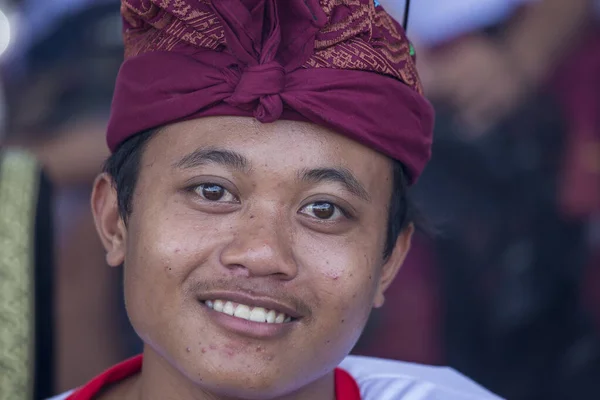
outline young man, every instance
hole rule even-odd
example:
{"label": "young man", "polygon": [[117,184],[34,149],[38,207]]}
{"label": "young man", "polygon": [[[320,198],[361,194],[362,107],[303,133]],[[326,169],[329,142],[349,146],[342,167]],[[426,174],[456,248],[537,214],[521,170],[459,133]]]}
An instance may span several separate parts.
{"label": "young man", "polygon": [[409,249],[413,228],[405,189],[418,178],[430,155],[433,112],[422,95],[409,44],[398,24],[370,0],[350,1],[310,0],[123,0],[122,9],[125,25],[126,60],[119,74],[107,138],[113,154],[96,182],[91,205],[109,265],[124,267],[126,305],[133,327],[145,344],[143,355],[113,368],[62,399],[311,399],[492,399],[496,397],[455,372],[389,361],[347,357],[361,333],[372,308],[384,305],[384,292],[400,268]]}

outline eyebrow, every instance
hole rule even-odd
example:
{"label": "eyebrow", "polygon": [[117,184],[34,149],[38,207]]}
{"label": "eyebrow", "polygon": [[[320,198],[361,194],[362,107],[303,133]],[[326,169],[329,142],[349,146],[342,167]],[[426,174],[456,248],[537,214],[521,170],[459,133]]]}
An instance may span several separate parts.
{"label": "eyebrow", "polygon": [[368,202],[371,202],[371,197],[365,188],[351,172],[345,168],[316,168],[318,169],[313,169],[301,171],[300,176],[300,180],[302,181],[314,183],[325,182],[330,182],[342,184],[349,192]]}
{"label": "eyebrow", "polygon": [[211,147],[212,148],[200,148],[182,158],[173,165],[175,168],[182,169],[190,169],[212,163],[221,165],[235,169],[244,172],[248,172],[250,169],[250,162],[241,154],[228,150]]}
{"label": "eyebrow", "polygon": [[[179,169],[190,169],[212,163],[230,167],[243,172],[248,173],[251,165],[248,159],[242,155],[236,152],[224,149],[211,147],[209,148],[200,148],[188,154],[172,165]],[[341,167],[337,168],[327,168],[305,169],[299,172],[299,180],[312,183],[327,182],[340,183],[347,191],[364,200],[370,202],[371,198],[367,191],[354,175],[346,168]]]}

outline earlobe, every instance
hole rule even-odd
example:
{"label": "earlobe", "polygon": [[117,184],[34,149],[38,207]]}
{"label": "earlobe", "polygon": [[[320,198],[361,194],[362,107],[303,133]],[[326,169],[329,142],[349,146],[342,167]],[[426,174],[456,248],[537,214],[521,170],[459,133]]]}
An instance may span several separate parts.
{"label": "earlobe", "polygon": [[117,193],[113,186],[111,177],[106,174],[101,174],[96,178],[91,198],[91,206],[97,231],[106,251],[106,260],[109,265],[114,267],[119,266],[123,263],[125,254],[126,227],[119,212]]}
{"label": "earlobe", "polygon": [[385,292],[391,284],[402,266],[410,249],[415,226],[411,223],[399,236],[397,240],[392,253],[383,265],[379,282],[373,303],[373,308],[378,308],[382,307],[385,301]]}

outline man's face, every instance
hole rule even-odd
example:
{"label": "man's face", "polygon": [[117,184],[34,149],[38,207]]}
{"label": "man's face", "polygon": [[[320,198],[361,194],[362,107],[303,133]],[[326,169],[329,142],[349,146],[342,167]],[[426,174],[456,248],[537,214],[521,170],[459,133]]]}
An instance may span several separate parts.
{"label": "man's face", "polygon": [[[382,302],[382,293],[394,275],[408,249],[410,233],[405,233],[391,258],[383,260],[392,178],[390,161],[379,153],[335,133],[308,123],[284,121],[263,125],[249,118],[217,117],[170,125],[151,138],[143,154],[127,227],[120,220],[104,237],[110,265],[124,263],[126,307],[133,326],[151,354],[165,365],[206,390],[225,395],[262,398],[290,393],[327,375],[352,350],[374,305]],[[101,236],[105,231],[97,194],[106,191],[106,203],[116,207],[115,193],[97,182],[94,206]]]}

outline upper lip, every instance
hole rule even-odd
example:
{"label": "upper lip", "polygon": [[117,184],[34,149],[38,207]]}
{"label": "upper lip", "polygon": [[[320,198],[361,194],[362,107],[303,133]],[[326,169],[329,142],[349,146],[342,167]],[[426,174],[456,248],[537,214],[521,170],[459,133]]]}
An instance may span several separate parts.
{"label": "upper lip", "polygon": [[220,300],[229,301],[255,307],[261,307],[284,313],[293,318],[297,319],[304,316],[302,312],[295,307],[279,300],[267,296],[251,294],[241,292],[221,291],[211,291],[198,296],[199,301],[214,300]]}

